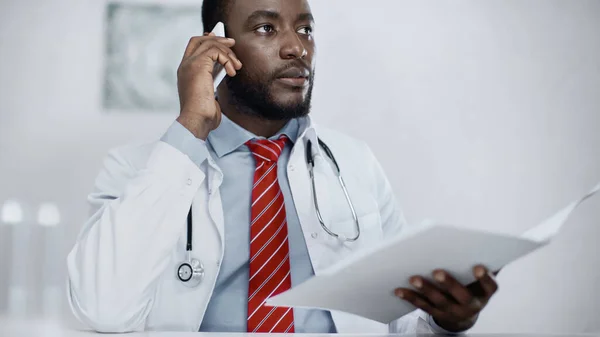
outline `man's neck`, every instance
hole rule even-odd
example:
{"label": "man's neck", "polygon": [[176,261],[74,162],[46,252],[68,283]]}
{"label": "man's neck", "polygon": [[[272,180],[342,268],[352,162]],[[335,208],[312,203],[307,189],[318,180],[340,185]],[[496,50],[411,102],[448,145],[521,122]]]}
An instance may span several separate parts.
{"label": "man's neck", "polygon": [[225,113],[224,109],[223,113],[232,121],[256,136],[268,138],[274,135],[284,127],[289,120],[273,121],[263,119],[259,117],[241,113],[235,109],[227,109]]}
{"label": "man's neck", "polygon": [[265,119],[253,114],[241,111],[241,109],[230,101],[229,96],[226,90],[219,90],[219,104],[223,113],[232,121],[243,128],[257,136],[269,138],[275,135],[286,125],[289,120],[278,120],[274,121]]}

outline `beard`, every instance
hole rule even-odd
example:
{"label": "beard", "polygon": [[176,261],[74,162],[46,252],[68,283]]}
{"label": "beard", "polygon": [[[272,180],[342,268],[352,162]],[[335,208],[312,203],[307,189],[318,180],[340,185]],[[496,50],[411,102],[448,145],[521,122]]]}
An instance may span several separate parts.
{"label": "beard", "polygon": [[[276,75],[290,68],[294,67],[294,63],[289,66],[276,71],[264,77],[269,80],[260,80],[252,77],[243,68],[233,77],[226,76],[226,82],[231,98],[232,103],[235,104],[240,112],[267,120],[274,121],[288,120],[308,115],[310,111],[312,94],[314,79],[314,71],[311,71],[308,80],[309,82],[306,95],[302,102],[295,102],[279,103],[272,94],[270,89],[277,77]],[[305,90],[303,87],[296,90]]]}

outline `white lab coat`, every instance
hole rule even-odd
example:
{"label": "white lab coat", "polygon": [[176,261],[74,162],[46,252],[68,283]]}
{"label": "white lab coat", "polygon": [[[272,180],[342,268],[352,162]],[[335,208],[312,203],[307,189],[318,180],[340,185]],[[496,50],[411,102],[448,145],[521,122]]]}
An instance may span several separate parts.
{"label": "white lab coat", "polygon": [[[224,250],[224,220],[219,188],[223,178],[222,173],[210,156],[200,168],[181,152],[164,142],[159,141],[148,144],[126,146],[110,151],[96,180],[94,192],[90,194],[89,201],[94,207],[93,214],[83,227],[68,258],[68,298],[75,316],[94,330],[102,332],[120,332],[154,330],[198,331],[215,285]],[[390,185],[372,152],[364,143],[332,130],[319,127],[318,135],[331,149],[339,164],[361,224],[360,239],[343,247],[323,231],[316,217],[304,149],[308,140],[317,145],[317,129],[307,117],[301,124],[302,132],[291,153],[287,170],[290,186],[312,264],[316,274],[360,249],[378,244],[385,237],[398,234],[405,225],[402,213],[393,196]],[[353,219],[329,161],[320,147],[312,146],[316,157],[315,179],[317,184],[319,205],[326,222],[332,230],[350,236],[354,231]],[[331,312],[334,322],[339,333],[411,333],[432,332],[425,313],[418,310],[388,325],[340,312]],[[188,210],[193,201],[193,256],[203,262],[206,273],[202,282],[197,288],[188,288],[176,279],[176,268],[185,257],[186,223]]]}

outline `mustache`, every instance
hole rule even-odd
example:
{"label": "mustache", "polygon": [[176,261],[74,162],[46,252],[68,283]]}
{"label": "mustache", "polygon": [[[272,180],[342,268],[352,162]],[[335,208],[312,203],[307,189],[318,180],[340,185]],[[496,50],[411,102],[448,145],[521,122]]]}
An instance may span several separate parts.
{"label": "mustache", "polygon": [[308,74],[307,78],[311,79],[313,75],[313,71],[311,67],[305,62],[300,60],[295,60],[273,71],[270,76],[272,80],[274,80],[282,76],[280,76],[280,75],[287,72],[291,69],[299,69],[306,72]]}

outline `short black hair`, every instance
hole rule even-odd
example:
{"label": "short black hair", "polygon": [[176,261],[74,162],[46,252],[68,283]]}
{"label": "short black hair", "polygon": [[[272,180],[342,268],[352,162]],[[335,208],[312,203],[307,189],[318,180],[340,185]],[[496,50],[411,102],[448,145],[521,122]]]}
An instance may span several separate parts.
{"label": "short black hair", "polygon": [[219,21],[225,23],[228,14],[229,8],[233,0],[204,0],[202,7],[202,18],[203,28],[204,32],[211,32]]}

